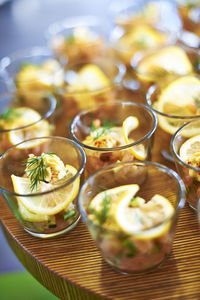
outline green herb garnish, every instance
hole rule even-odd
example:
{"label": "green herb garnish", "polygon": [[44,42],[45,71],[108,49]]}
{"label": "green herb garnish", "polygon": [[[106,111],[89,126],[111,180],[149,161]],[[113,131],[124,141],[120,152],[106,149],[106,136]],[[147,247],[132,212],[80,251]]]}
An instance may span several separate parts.
{"label": "green herb garnish", "polygon": [[0,115],[0,120],[3,120],[9,122],[14,121],[12,120],[20,116],[22,114],[18,112],[16,108],[12,107],[9,108],[7,108],[4,112],[4,113]]}
{"label": "green herb garnish", "polygon": [[195,60],[193,65],[194,71],[199,71],[200,69],[200,57],[197,57],[196,60]]}
{"label": "green herb garnish", "polygon": [[105,196],[103,200],[102,206],[102,210],[99,212],[98,212],[94,209],[93,208],[89,208],[89,212],[93,214],[97,219],[100,225],[101,225],[107,220],[111,204],[111,197],[106,195],[106,194],[105,192]]}
{"label": "green herb garnish", "polygon": [[73,210],[69,210],[63,213],[65,214],[63,216],[65,221],[75,216],[76,212],[75,209],[71,209]]}
{"label": "green herb garnish", "polygon": [[125,247],[128,248],[128,252],[126,254],[127,257],[132,257],[136,254],[136,250],[137,251],[135,246],[132,242],[127,239],[126,239],[122,242]]}
{"label": "green herb garnish", "polygon": [[94,121],[91,122],[91,132],[95,135],[93,139],[93,141],[95,141],[100,137],[104,135],[106,133],[110,131],[110,129],[119,124],[119,122],[114,122],[108,119],[104,119],[106,120],[103,120],[103,124],[102,128],[97,127],[94,125]]}
{"label": "green herb garnish", "polygon": [[24,68],[30,67],[31,66],[38,67],[38,65],[33,63],[27,62],[25,62],[21,64],[20,67],[20,71]]}
{"label": "green herb garnish", "polygon": [[194,97],[194,99],[197,109],[200,110],[200,97]]}
{"label": "green herb garnish", "polygon": [[29,157],[24,163],[26,166],[26,172],[30,180],[30,187],[31,191],[36,190],[38,185],[41,181],[45,181],[45,179],[47,175],[47,169],[46,165],[44,161],[44,156],[47,155],[52,155],[56,153],[54,152],[48,152],[44,153],[40,156]]}
{"label": "green herb garnish", "polygon": [[70,36],[65,39],[66,43],[74,43],[75,41],[75,37],[76,36],[72,35]]}

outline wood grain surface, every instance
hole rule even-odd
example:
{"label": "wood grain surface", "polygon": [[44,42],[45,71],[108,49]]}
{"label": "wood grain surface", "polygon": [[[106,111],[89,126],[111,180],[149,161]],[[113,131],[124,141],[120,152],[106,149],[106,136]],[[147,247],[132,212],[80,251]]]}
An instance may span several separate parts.
{"label": "wood grain surface", "polygon": [[[61,299],[79,300],[90,299],[125,299],[129,300],[134,299],[142,300],[147,299],[200,299],[200,248],[199,229],[195,212],[186,204],[180,215],[176,235],[172,252],[166,261],[158,268],[147,273],[136,274],[132,275],[123,275],[115,271],[104,261],[89,234],[85,225],[82,221],[68,234],[58,237],[46,240],[33,237],[25,232],[12,213],[3,199],[0,197],[0,218],[5,235],[11,247],[21,262],[34,277],[48,289]],[[159,162],[174,168],[173,164],[169,165],[160,154],[161,137],[158,129],[156,133],[152,160]]]}

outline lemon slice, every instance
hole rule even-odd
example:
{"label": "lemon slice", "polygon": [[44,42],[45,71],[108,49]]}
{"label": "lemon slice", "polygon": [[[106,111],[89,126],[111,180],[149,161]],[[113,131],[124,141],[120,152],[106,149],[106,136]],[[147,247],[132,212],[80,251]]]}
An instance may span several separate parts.
{"label": "lemon slice", "polygon": [[126,194],[128,193],[132,198],[139,189],[139,186],[136,184],[128,184],[130,185],[125,185],[117,187],[103,191],[96,195],[92,200],[90,204],[90,208],[92,208],[96,211],[98,212],[102,210],[103,205],[103,201],[105,197],[105,196],[110,197],[111,197],[112,201],[111,200],[111,205],[114,206],[124,194]]}
{"label": "lemon slice", "polygon": [[70,85],[74,92],[83,91],[93,91],[107,87],[110,85],[110,81],[108,78],[99,67],[93,64],[87,64],[87,65],[81,68],[77,75],[78,75],[74,83]]}
{"label": "lemon slice", "polygon": [[[26,107],[22,107],[20,108],[16,108],[15,112],[19,115],[18,118],[14,119],[12,123],[9,125],[9,129],[11,129],[8,133],[8,139],[11,145],[14,145],[19,143],[27,139],[35,138],[39,137],[48,136],[50,135],[50,125],[48,121],[44,120],[39,121],[41,119],[41,117],[39,113],[32,109]],[[29,143],[23,144],[18,146],[18,148],[28,148],[36,146],[42,142],[40,141],[30,141]],[[27,126],[32,123],[37,122],[38,120],[39,122],[22,129],[16,130],[15,129],[26,126]]]}
{"label": "lemon slice", "polygon": [[[122,230],[128,234],[133,234],[135,238],[145,240],[159,237],[166,233],[169,229],[171,221],[167,221],[161,224],[162,225],[155,226],[158,222],[160,223],[170,216],[174,213],[174,208],[168,200],[162,196],[157,194],[148,202],[143,204],[143,201],[140,201],[141,204],[137,207],[130,207],[130,202],[132,198],[130,194],[125,194],[118,203],[115,214],[116,221]],[[148,229],[142,229],[145,225]],[[153,227],[149,229],[148,227]]]}
{"label": "lemon slice", "polygon": [[[63,188],[53,192],[53,191],[45,195],[38,196],[22,197],[18,196],[17,198],[21,203],[29,212],[33,214],[46,215],[52,215],[56,214],[60,212],[65,208],[74,200],[78,193],[79,190],[80,180],[79,176],[74,182],[67,186]],[[14,187],[14,191],[19,194],[32,194],[33,192],[30,188],[30,182],[29,178],[20,177],[13,175],[11,175],[12,182]],[[38,186],[37,193],[45,192],[46,191],[55,189],[56,185],[55,184],[47,183],[41,181]],[[65,166],[67,172],[71,177],[75,175],[77,171],[74,167],[70,165]]]}
{"label": "lemon slice", "polygon": [[138,49],[143,49],[150,48],[165,44],[166,40],[166,36],[164,33],[160,33],[160,32],[147,25],[139,25],[137,26],[132,28],[132,30],[126,34],[119,40],[119,44],[123,47],[132,47]]}
{"label": "lemon slice", "polygon": [[[57,60],[49,59],[41,65],[37,65],[31,64],[28,63],[23,66],[19,72],[16,77],[17,87],[19,88],[31,90],[34,89],[38,90],[43,89],[52,89],[52,84],[56,82],[53,81],[59,76],[55,73],[58,73],[59,67],[60,69],[58,62],[55,61]],[[60,77],[59,80],[59,85],[63,82],[63,78],[61,78],[63,76],[60,76],[61,72],[59,74]]]}
{"label": "lemon slice", "polygon": [[[172,115],[182,116],[186,116],[190,117],[200,114],[199,108],[200,94],[200,80],[194,76],[190,75],[176,79],[164,89],[160,95],[156,104],[156,109],[161,112]],[[184,120],[182,121],[174,119],[173,123],[171,118],[163,117],[158,115],[159,124],[162,129],[171,134],[173,134],[184,122]],[[191,127],[189,131],[184,131],[186,136],[196,135],[199,131],[199,128]]]}
{"label": "lemon slice", "polygon": [[[137,128],[139,124],[139,122],[137,118],[132,116],[128,116],[124,121],[122,127],[123,131],[123,135],[126,145],[128,145],[134,141],[129,140],[128,135],[129,137],[130,132]],[[146,152],[143,145],[141,144],[137,145],[133,147],[130,147],[130,149],[135,158],[140,160],[144,160],[146,157]]]}
{"label": "lemon slice", "polygon": [[186,162],[190,160],[190,159],[194,154],[198,152],[200,153],[200,135],[198,135],[191,138],[190,138],[183,143],[180,148],[179,153],[180,156],[182,160]]}
{"label": "lemon slice", "polygon": [[45,215],[31,213],[30,211],[25,208],[21,202],[21,201],[18,200],[17,203],[18,201],[18,208],[20,213],[22,217],[25,221],[34,222],[42,222],[47,221],[49,220],[49,216]]}
{"label": "lemon slice", "polygon": [[185,75],[189,74],[193,71],[193,67],[187,55],[183,49],[177,46],[170,46],[159,50],[152,54],[146,56],[138,63],[137,70],[138,74],[137,74],[139,78],[145,81],[155,81],[164,76],[168,74]]}

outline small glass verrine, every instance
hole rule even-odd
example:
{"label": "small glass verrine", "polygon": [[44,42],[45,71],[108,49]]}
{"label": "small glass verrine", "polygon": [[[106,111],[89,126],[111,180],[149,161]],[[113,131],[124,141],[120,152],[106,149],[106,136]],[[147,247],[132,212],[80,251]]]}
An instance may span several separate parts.
{"label": "small glass verrine", "polygon": [[156,132],[156,136],[159,136],[160,143],[159,146],[160,151],[165,158],[173,162],[170,152],[170,143],[172,136],[176,131],[180,127],[185,123],[199,118],[200,116],[199,106],[200,84],[200,76],[194,73],[186,76],[172,78],[162,82],[162,84],[152,85],[148,90],[146,97],[146,101],[149,107],[156,113],[158,120],[158,127]]}
{"label": "small glass verrine", "polygon": [[60,87],[63,83],[63,71],[61,66],[56,60],[53,56],[52,52],[48,48],[44,47],[34,47],[32,48],[24,49],[20,50],[2,58],[0,62],[0,74],[4,81],[7,86],[8,90],[15,91],[20,98],[28,102],[39,102],[45,93],[54,93],[55,88]]}
{"label": "small glass verrine", "polygon": [[69,136],[69,127],[72,120],[81,110],[86,109],[91,106],[109,102],[118,97],[123,92],[122,83],[126,70],[124,65],[106,57],[96,59],[89,63],[86,61],[81,61],[71,65],[67,65],[65,69],[65,81],[62,88],[58,90],[59,99],[62,108],[59,120],[60,120],[58,126],[60,130],[59,135]]}
{"label": "small glass verrine", "polygon": [[[185,202],[184,185],[177,173],[162,165],[146,161],[141,162],[137,161],[131,161],[127,162],[121,162],[110,165],[98,171],[89,178],[82,187],[79,196],[79,207],[83,220],[86,224],[104,259],[115,269],[125,274],[132,273],[143,272],[155,268],[165,260],[171,251],[173,243],[179,211],[183,207]],[[164,211],[162,217],[160,215],[159,207],[163,207]],[[148,211],[151,215],[150,219],[148,216]]]}
{"label": "small glass verrine", "polygon": [[200,117],[198,120],[194,120],[185,124],[180,128],[176,131],[172,138],[171,143],[171,152],[173,156],[177,170],[182,179],[185,184],[186,188],[186,199],[190,207],[197,211],[198,204],[200,197],[200,175],[199,177],[200,171]]}
{"label": "small glass verrine", "polygon": [[54,23],[49,26],[46,33],[46,37],[49,45],[53,52],[55,56],[60,62],[63,65],[74,63],[81,60],[89,62],[95,58],[100,56],[104,54],[106,50],[106,38],[108,30],[108,24],[104,22],[106,21],[101,19],[96,16],[88,15],[90,16],[83,16],[73,17],[73,19],[68,18]]}
{"label": "small glass verrine", "polygon": [[26,139],[37,137],[46,136],[52,135],[54,131],[54,125],[55,111],[57,103],[56,99],[51,95],[44,93],[39,102],[32,102],[24,100],[18,97],[15,92],[8,92],[0,95],[0,154],[6,150],[10,147],[21,142]]}
{"label": "small glass verrine", "polygon": [[143,51],[139,51],[132,57],[131,62],[132,71],[135,75],[145,93],[149,90],[147,89],[154,84],[161,85],[165,85],[167,82],[177,78],[179,76],[183,76],[195,73],[196,74],[200,74],[200,55],[199,50],[183,44],[177,41],[177,43],[173,43],[163,47],[157,48],[155,52],[155,50]]}
{"label": "small glass verrine", "polygon": [[85,163],[85,155],[81,147],[72,141],[61,137],[45,137],[27,140],[12,147],[2,154],[0,158],[0,191],[6,201],[14,214],[25,230],[32,235],[41,238],[47,238],[59,235],[67,232],[73,228],[77,223],[80,217],[77,205],[77,197],[81,181],[81,175],[83,171]]}
{"label": "small glass verrine", "polygon": [[87,110],[83,111],[75,117],[70,127],[70,132],[73,139],[83,147],[86,153],[86,165],[84,175],[86,179],[88,177],[93,173],[99,169],[109,164],[119,161],[126,161],[134,159],[146,159],[150,160],[151,156],[153,141],[153,137],[157,124],[157,120],[155,114],[146,106],[142,104],[130,102],[124,102],[116,101],[114,102],[108,103],[96,106]]}

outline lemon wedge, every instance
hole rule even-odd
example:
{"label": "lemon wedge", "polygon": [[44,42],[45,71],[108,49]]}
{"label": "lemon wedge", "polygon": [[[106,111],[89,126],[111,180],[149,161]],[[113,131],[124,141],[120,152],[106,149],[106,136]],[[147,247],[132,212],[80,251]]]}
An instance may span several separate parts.
{"label": "lemon wedge", "polygon": [[[156,103],[156,109],[161,112],[166,114],[189,117],[194,116],[200,114],[199,108],[200,96],[200,79],[191,75],[181,77],[173,81],[165,88],[163,90],[158,99]],[[184,120],[182,121],[174,119],[173,123],[171,118],[163,117],[158,115],[159,124],[162,129],[171,134],[173,134],[184,122]],[[191,127],[188,131],[184,130],[185,136],[190,136],[195,135],[199,132],[199,128]]]}
{"label": "lemon wedge", "polygon": [[36,214],[32,213],[24,207],[20,200],[17,201],[18,205],[18,208],[21,215],[23,219],[23,220],[31,222],[42,222],[47,221],[49,220],[49,216],[47,215]]}
{"label": "lemon wedge", "polygon": [[[47,120],[43,120],[39,121],[41,118],[40,114],[34,110],[27,107],[21,107],[15,109],[15,115],[17,116],[9,125],[8,139],[11,145],[14,145],[19,143],[27,139],[39,137],[48,136],[50,135],[50,125],[48,121]],[[29,148],[37,145],[41,143],[41,141],[30,141],[29,143],[23,144],[18,146],[18,148]],[[19,128],[24,127],[24,126],[28,126],[24,128],[22,129],[16,129]],[[30,125],[35,122],[37,122],[36,124]]]}
{"label": "lemon wedge", "polygon": [[[159,237],[166,233],[169,229],[171,221],[161,222],[172,215],[174,212],[174,208],[168,200],[162,196],[157,194],[153,196],[150,202],[144,203],[140,197],[139,206],[130,207],[130,203],[132,198],[130,194],[126,194],[121,198],[116,207],[115,215],[116,221],[122,230],[128,234],[133,234],[135,238],[143,240],[147,240]],[[157,223],[161,223],[161,224],[156,226]],[[148,228],[143,229],[144,226]]]}
{"label": "lemon wedge", "polygon": [[[75,99],[78,105],[80,110],[86,109],[88,107],[94,105],[96,100],[95,93],[99,92],[101,89],[101,93],[106,93],[107,90],[103,90],[109,88],[110,84],[110,80],[98,66],[93,64],[88,64],[84,66],[83,66],[77,74],[73,82],[69,84],[67,88],[68,93],[68,97],[69,96],[71,92],[74,98],[75,96]],[[103,98],[104,97],[106,96],[103,94]]]}
{"label": "lemon wedge", "polygon": [[[27,89],[31,91],[36,90],[42,90],[40,89],[50,90],[52,89],[52,85],[53,83],[59,85],[63,84],[63,76],[62,72],[59,72],[59,76],[57,74],[60,67],[58,63],[56,60],[50,59],[40,65],[36,65],[29,63],[25,64],[21,68],[16,77],[17,87],[21,90],[22,88],[22,91],[27,90]],[[57,80],[59,82],[54,82]]]}
{"label": "lemon wedge", "polygon": [[93,91],[107,87],[110,85],[110,81],[108,78],[98,66],[93,64],[88,64],[83,67],[80,70],[77,75],[77,77],[74,83],[69,86],[72,90],[73,92],[92,91]]}
{"label": "lemon wedge", "polygon": [[194,136],[185,141],[181,146],[179,152],[179,154],[182,160],[185,162],[189,161],[191,157],[193,157],[194,154],[199,152],[200,154],[200,135],[195,135],[197,136]]}
{"label": "lemon wedge", "polygon": [[[123,131],[123,135],[126,145],[130,145],[129,144],[134,142],[133,140],[129,140],[129,136],[130,132],[137,128],[139,124],[139,122],[137,118],[132,116],[128,116],[124,121],[122,127]],[[143,145],[141,144],[137,145],[133,147],[130,147],[130,149],[135,158],[140,160],[144,160],[146,157],[146,152]]]}
{"label": "lemon wedge", "polygon": [[135,193],[139,190],[139,186],[136,184],[128,184],[130,185],[125,185],[117,187],[103,191],[96,195],[92,200],[90,204],[90,208],[93,208],[98,212],[102,210],[103,202],[105,195],[112,198],[112,205],[115,205],[117,202],[123,195],[128,193],[129,194],[133,197]]}
{"label": "lemon wedge", "polygon": [[[47,215],[47,216],[56,214],[60,212],[68,206],[76,197],[79,190],[80,180],[79,176],[76,180],[69,185],[58,190],[53,192],[53,191],[45,195],[24,197],[18,196],[16,200],[20,201],[24,208],[33,214],[43,215]],[[30,188],[30,182],[29,178],[19,177],[11,174],[12,184],[13,182],[14,191],[19,194],[29,194],[29,195],[33,193]],[[46,191],[55,189],[56,185],[55,184],[47,183],[41,181],[38,186],[37,193],[45,192]],[[65,166],[67,172],[71,177],[75,175],[77,171],[74,167],[70,165]],[[22,214],[24,212],[21,210]]]}
{"label": "lemon wedge", "polygon": [[130,47],[138,49],[143,49],[150,48],[162,45],[164,45],[166,41],[166,36],[165,34],[160,32],[149,26],[144,24],[145,25],[139,25],[135,27],[133,27],[131,31],[126,34],[119,40],[119,44],[123,47]]}
{"label": "lemon wedge", "polygon": [[138,64],[137,69],[137,74],[140,79],[146,81],[156,81],[160,78],[168,74],[185,75],[189,74],[193,71],[193,67],[187,55],[183,49],[177,46],[168,46],[157,51],[144,57]]}

